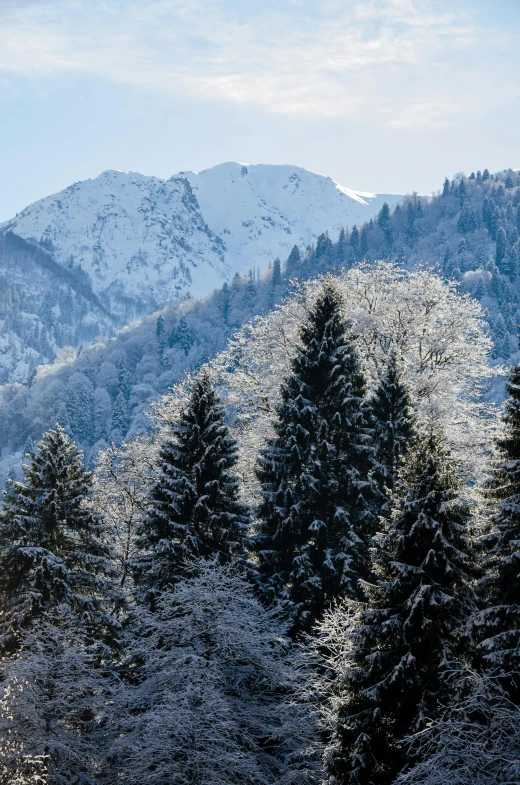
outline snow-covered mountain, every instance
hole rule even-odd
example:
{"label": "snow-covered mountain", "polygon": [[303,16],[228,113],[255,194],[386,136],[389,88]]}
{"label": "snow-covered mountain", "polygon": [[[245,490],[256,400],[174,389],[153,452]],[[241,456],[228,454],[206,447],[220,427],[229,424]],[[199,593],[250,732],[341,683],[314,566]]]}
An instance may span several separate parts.
{"label": "snow-covered mountain", "polygon": [[32,204],[1,227],[51,250],[55,260],[66,269],[85,271],[89,275],[93,291],[112,314],[124,318],[130,303],[135,314],[143,314],[185,294],[204,295],[231,278],[234,273],[258,267],[263,271],[275,257],[286,258],[293,246],[308,246],[325,230],[335,240],[341,228],[369,220],[386,200],[390,205],[399,199],[398,195],[378,195],[350,190],[325,177],[294,166],[253,165],[226,163],[201,172],[181,172],[166,180],[137,173],[108,170],[95,179],[76,183],[61,192]]}

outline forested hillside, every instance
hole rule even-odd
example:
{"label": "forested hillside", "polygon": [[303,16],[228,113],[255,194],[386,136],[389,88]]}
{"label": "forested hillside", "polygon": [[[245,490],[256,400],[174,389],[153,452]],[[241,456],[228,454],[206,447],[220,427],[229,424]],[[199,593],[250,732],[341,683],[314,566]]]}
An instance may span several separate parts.
{"label": "forested hillside", "polygon": [[[154,406],[154,431],[101,451],[93,473],[85,469],[81,452],[59,424],[29,449],[21,480],[8,480],[0,516],[0,783],[24,785],[129,785],[195,782],[199,785],[319,785],[395,785],[449,782],[476,785],[518,781],[519,655],[517,591],[519,408],[519,367],[510,369],[505,419],[500,430],[495,407],[481,397],[491,375],[489,356],[492,347],[480,303],[431,271],[382,261],[362,263],[300,283],[281,305],[241,328],[220,354],[186,377]],[[123,399],[127,368],[121,363],[114,378]],[[164,324],[155,320],[153,338],[161,344]]]}
{"label": "forested hillside", "polygon": [[10,381],[27,382],[38,365],[52,362],[61,348],[91,343],[100,333],[111,337],[122,325],[103,306],[91,288],[89,279],[81,267],[70,265],[64,268],[58,264],[46,248],[26,241],[10,232],[0,233],[0,384]]}
{"label": "forested hillside", "polygon": [[[246,277],[236,274],[232,282],[203,300],[189,298],[123,330],[113,341],[101,341],[78,354],[70,351],[53,366],[40,368],[29,387],[15,384],[5,385],[0,389],[2,477],[15,467],[28,439],[38,439],[45,428],[60,419],[85,450],[88,460],[108,443],[148,430],[150,424],[146,412],[151,402],[179,380],[187,370],[193,370],[222,350],[231,334],[257,314],[265,314],[285,297],[293,280],[304,280],[325,271],[351,267],[357,261],[386,258],[409,270],[425,264],[460,285],[460,290],[475,297],[482,304],[493,344],[491,361],[495,363],[507,362],[517,351],[516,325],[520,312],[520,291],[518,267],[518,215],[520,199],[520,176],[512,171],[491,175],[485,170],[483,174],[446,181],[441,192],[433,197],[408,196],[393,210],[384,205],[375,220],[343,230],[335,243],[325,233],[309,249],[294,249],[285,261],[273,260],[270,270],[260,277],[253,267]],[[501,396],[499,387],[492,394]]]}

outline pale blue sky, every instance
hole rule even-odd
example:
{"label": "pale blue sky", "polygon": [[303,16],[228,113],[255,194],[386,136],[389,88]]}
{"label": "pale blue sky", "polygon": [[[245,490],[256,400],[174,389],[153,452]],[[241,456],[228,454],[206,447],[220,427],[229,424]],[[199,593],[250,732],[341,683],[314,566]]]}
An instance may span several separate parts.
{"label": "pale blue sky", "polygon": [[32,201],[109,168],[128,169],[165,177],[183,169],[199,170],[227,160],[255,163],[291,163],[328,175],[348,187],[379,192],[428,191],[439,188],[445,175],[480,168],[520,167],[520,0],[284,0],[0,0],[0,221],[8,218]]}

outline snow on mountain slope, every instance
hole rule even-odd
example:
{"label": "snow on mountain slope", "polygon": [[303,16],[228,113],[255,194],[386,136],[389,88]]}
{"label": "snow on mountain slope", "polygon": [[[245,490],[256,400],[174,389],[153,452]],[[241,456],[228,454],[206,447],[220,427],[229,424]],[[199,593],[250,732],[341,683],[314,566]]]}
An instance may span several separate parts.
{"label": "snow on mountain slope", "polygon": [[76,183],[58,194],[42,199],[28,207],[1,227],[29,240],[45,243],[59,263],[66,268],[81,268],[90,275],[93,290],[112,313],[121,315],[131,301],[142,314],[186,294],[204,295],[230,278],[236,272],[259,266],[262,270],[277,256],[285,259],[293,245],[306,246],[326,230],[335,239],[341,228],[370,219],[386,200],[390,205],[400,198],[396,195],[376,195],[352,191],[336,184],[333,180],[297,167],[226,163],[198,173],[182,172],[166,180],[133,172],[107,171],[95,179]]}
{"label": "snow on mountain slope", "polygon": [[331,239],[336,240],[341,229],[368,220],[379,211],[385,200],[391,205],[400,199],[399,195],[378,195],[350,190],[325,177],[301,168],[287,165],[243,165],[235,163],[225,163],[200,172],[181,172],[189,181],[208,225],[214,233],[222,238],[226,245],[226,258],[233,271],[245,271],[252,265],[259,264],[262,271],[276,256],[285,259],[294,245],[307,246],[323,232],[328,231]]}

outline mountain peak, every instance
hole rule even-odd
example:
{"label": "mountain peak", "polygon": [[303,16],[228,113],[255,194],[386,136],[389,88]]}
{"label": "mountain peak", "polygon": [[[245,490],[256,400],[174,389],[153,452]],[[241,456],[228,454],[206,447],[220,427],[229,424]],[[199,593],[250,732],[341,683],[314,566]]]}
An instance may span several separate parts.
{"label": "mountain peak", "polygon": [[60,265],[81,267],[89,275],[94,292],[116,313],[130,301],[143,313],[190,293],[203,296],[236,273],[257,266],[264,270],[275,257],[286,258],[294,245],[306,247],[326,230],[334,240],[342,227],[361,223],[374,215],[385,201],[394,202],[400,197],[359,192],[339,185],[330,178],[293,165],[248,164],[230,161],[198,172],[182,171],[165,179],[129,171],[109,169],[92,179],[76,183],[63,191],[30,205],[4,226],[25,239],[45,243]]}

